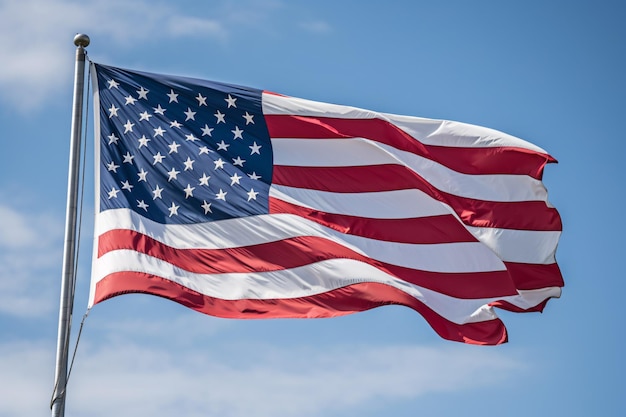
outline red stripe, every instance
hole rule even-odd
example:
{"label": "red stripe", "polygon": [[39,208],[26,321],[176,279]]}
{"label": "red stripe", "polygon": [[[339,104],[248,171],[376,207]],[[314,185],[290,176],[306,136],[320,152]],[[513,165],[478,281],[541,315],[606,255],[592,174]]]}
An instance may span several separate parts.
{"label": "red stripe", "polygon": [[98,303],[118,295],[130,293],[145,293],[163,297],[200,312],[217,317],[247,319],[274,318],[320,318],[335,317],[368,310],[383,305],[403,305],[411,308],[420,313],[434,330],[444,339],[480,345],[495,345],[507,342],[506,328],[499,319],[475,323],[459,324],[448,321],[414,298],[395,288],[383,284],[373,283],[358,283],[324,293],[306,297],[287,299],[271,299],[259,300],[245,299],[230,301],[206,296],[163,278],[138,272],[121,272],[107,276],[96,284],[94,304]]}
{"label": "red stripe", "polygon": [[522,230],[560,231],[562,227],[560,216],[556,209],[548,206],[543,201],[501,202],[493,202],[462,197],[439,191],[415,172],[400,165],[389,164],[385,165],[344,167],[302,167],[274,166],[272,183],[279,185],[340,193],[376,192],[409,189],[417,189],[450,206],[466,225],[479,227],[489,227]]}
{"label": "red stripe", "polygon": [[369,264],[393,276],[421,287],[454,297],[466,299],[503,297],[518,294],[506,270],[468,273],[443,273],[417,270],[374,260],[353,251],[337,243],[318,237],[305,236],[243,247],[220,249],[175,249],[138,232],[118,229],[107,232],[100,236],[98,244],[98,257],[115,250],[134,250],[162,260],[187,271],[202,274],[260,272],[284,270],[330,259],[352,259]]}
{"label": "red stripe", "polygon": [[386,219],[366,218],[325,212],[300,206],[275,198],[269,197],[269,214],[283,213],[294,214],[343,233],[384,241],[415,244],[430,244],[464,242],[477,242],[476,238],[451,215],[443,215],[418,218],[394,219]]}
{"label": "red stripe", "polygon": [[487,147],[481,148],[436,146],[423,144],[390,122],[379,119],[347,119],[284,115],[266,115],[265,118],[271,138],[345,138],[362,137],[392,146],[398,149],[416,154],[437,162],[459,172],[467,174],[510,174],[527,175],[540,180],[546,163],[557,162],[550,155],[522,148],[510,147]]}
{"label": "red stripe", "polygon": [[505,262],[506,267],[510,274],[517,288],[521,290],[531,290],[549,287],[564,287],[564,281],[559,267],[556,263],[548,264],[531,264],[523,263]]}
{"label": "red stripe", "polygon": [[263,94],[267,94],[272,95],[283,97],[288,97],[282,94],[271,91],[265,90],[263,90]]}

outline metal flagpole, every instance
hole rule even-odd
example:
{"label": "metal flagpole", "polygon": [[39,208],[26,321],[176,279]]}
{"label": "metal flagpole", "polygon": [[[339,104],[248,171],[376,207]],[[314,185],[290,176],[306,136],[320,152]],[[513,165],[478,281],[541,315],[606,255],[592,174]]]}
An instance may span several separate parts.
{"label": "metal flagpole", "polygon": [[90,42],[89,36],[82,34],[77,34],[74,39],[74,43],[77,47],[76,54],[74,91],[70,145],[65,235],[60,303],[55,376],[55,384],[51,405],[52,417],[63,417],[65,409],[65,399],[67,379],[68,356],[75,276],[76,230],[77,208],[81,139],[85,69],[86,52],[84,48],[88,46]]}

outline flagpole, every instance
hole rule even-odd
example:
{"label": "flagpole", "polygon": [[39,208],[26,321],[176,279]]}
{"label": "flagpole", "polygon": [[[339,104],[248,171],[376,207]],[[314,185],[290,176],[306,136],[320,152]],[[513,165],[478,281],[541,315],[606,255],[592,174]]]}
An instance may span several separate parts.
{"label": "flagpole", "polygon": [[64,250],[60,302],[54,391],[51,404],[52,417],[64,417],[69,345],[75,275],[77,205],[80,161],[81,135],[82,126],[84,85],[86,52],[84,48],[90,44],[90,38],[84,34],[77,34],[74,38],[74,43],[77,47],[76,54],[74,90],[69,159],[68,182]]}

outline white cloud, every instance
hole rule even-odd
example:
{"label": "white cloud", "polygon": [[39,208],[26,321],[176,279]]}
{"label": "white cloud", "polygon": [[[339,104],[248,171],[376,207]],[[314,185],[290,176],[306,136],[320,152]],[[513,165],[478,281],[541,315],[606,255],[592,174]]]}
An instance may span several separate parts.
{"label": "white cloud", "polygon": [[35,225],[30,223],[28,219],[15,210],[10,207],[0,205],[0,247],[7,248],[16,248],[29,246],[38,242],[38,233]]}
{"label": "white cloud", "polygon": [[[32,317],[41,316],[52,311],[54,306],[51,295],[57,290],[60,279],[61,251],[59,247],[62,235],[62,225],[59,219],[49,215],[38,213],[26,213],[5,205],[0,205],[0,313],[21,317]],[[55,274],[56,280],[47,279],[51,274]]]}
{"label": "white cloud", "polygon": [[[287,348],[265,345],[246,344],[221,351],[213,345],[173,349],[162,341],[161,345],[124,343],[109,343],[96,346],[85,344],[81,346],[68,389],[67,415],[96,417],[101,416],[136,417],[160,415],[184,415],[188,417],[212,415],[227,417],[291,415],[319,416],[366,409],[390,402],[410,401],[429,393],[492,387],[523,367],[519,362],[492,350],[464,346],[444,349],[412,346],[371,346],[356,348],[352,346],[296,347]],[[11,415],[16,417],[44,415],[52,386],[50,372],[52,355],[39,345],[10,344],[0,347],[0,390],[7,399],[0,402],[0,415]]]}
{"label": "white cloud", "polygon": [[46,346],[45,344],[28,342],[14,342],[0,345],[0,389],[0,416],[13,416],[18,417],[50,415],[48,404],[51,397],[54,377],[54,345]]}
{"label": "white cloud", "polygon": [[309,21],[301,23],[301,27],[305,30],[312,33],[319,34],[328,34],[332,32],[332,28],[328,22],[322,21]]}
{"label": "white cloud", "polygon": [[187,15],[165,4],[148,1],[100,0],[83,1],[65,0],[5,0],[0,2],[0,58],[3,64],[0,68],[0,86],[3,90],[3,99],[22,108],[29,108],[39,104],[66,84],[71,78],[73,63],[71,57],[71,35],[88,28],[90,36],[98,36],[120,47],[138,45],[142,42],[158,42],[159,39],[192,35],[209,37],[220,40],[226,37],[227,33],[219,20]]}
{"label": "white cloud", "polygon": [[217,38],[222,38],[226,37],[226,33],[222,25],[218,22],[214,20],[209,20],[201,18],[189,16],[172,16],[167,23],[168,23],[168,32],[174,36],[196,36],[203,33]]}

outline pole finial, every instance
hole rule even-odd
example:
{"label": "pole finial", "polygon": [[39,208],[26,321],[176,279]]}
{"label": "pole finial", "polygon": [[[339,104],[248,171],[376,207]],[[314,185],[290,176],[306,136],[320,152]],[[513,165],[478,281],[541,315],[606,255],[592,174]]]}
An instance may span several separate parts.
{"label": "pole finial", "polygon": [[90,39],[86,34],[82,34],[78,33],[74,38],[74,44],[78,47],[87,47],[90,43]]}

